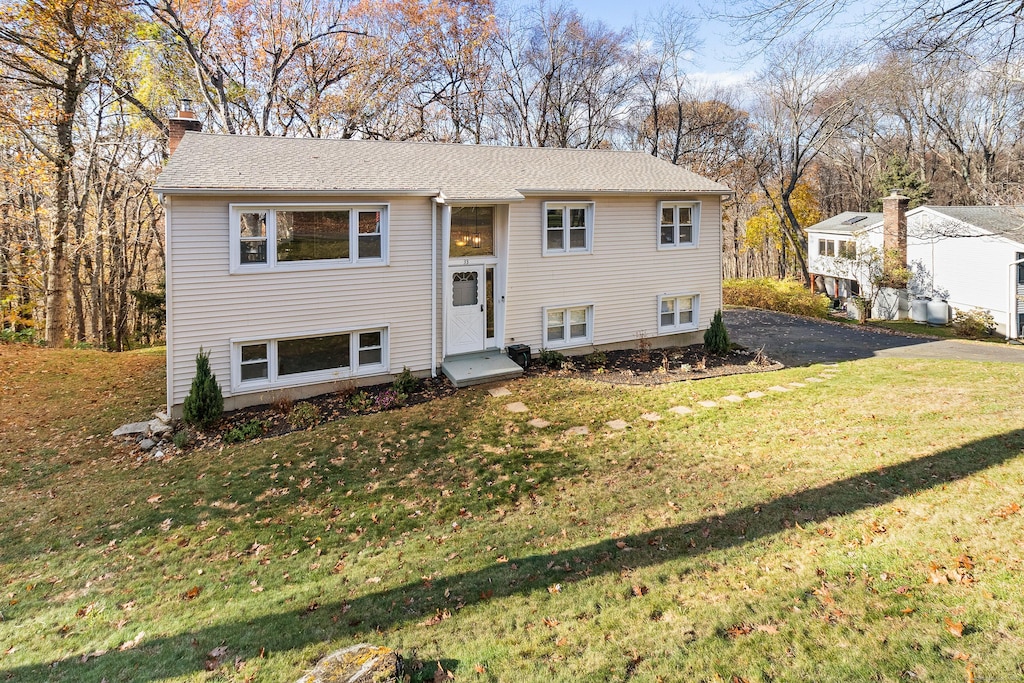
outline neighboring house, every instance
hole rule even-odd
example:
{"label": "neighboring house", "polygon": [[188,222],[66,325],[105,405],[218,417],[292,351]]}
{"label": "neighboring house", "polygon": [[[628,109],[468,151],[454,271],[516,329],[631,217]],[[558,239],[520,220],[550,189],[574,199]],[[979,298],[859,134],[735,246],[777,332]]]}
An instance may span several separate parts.
{"label": "neighboring house", "polygon": [[633,152],[215,135],[189,132],[181,141],[155,187],[166,209],[166,253],[168,406],[177,415],[190,388],[197,351],[206,350],[230,408],[327,392],[345,385],[385,382],[405,367],[422,376],[435,373],[454,358],[516,344],[575,353],[612,345],[633,345],[641,335],[659,345],[696,343],[721,303],[721,200],[729,188],[647,154]]}
{"label": "neighboring house", "polygon": [[808,266],[816,289],[840,301],[870,290],[863,264],[869,249],[880,255],[886,251],[902,252],[902,259],[914,274],[911,284],[912,293],[940,296],[956,310],[986,309],[994,315],[999,333],[1020,338],[1024,329],[1024,270],[1015,263],[1024,258],[1024,206],[923,206],[906,211],[906,198],[895,195],[883,199],[883,213],[845,212],[807,228],[808,238]]}

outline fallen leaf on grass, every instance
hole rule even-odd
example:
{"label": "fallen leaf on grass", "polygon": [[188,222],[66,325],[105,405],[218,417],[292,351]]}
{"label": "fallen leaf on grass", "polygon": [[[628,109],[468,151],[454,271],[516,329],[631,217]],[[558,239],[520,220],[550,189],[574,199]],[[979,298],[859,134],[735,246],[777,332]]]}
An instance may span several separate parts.
{"label": "fallen leaf on grass", "polygon": [[434,683],[445,683],[448,681],[454,681],[455,677],[453,673],[445,669],[438,660],[437,664],[438,668],[435,673],[434,678]]}
{"label": "fallen leaf on grass", "polygon": [[563,590],[560,584],[553,584],[547,588],[549,593],[554,594],[559,593]]}
{"label": "fallen leaf on grass", "polygon": [[486,670],[485,666],[479,663],[477,663],[474,667],[475,672],[482,675],[486,672]]}
{"label": "fallen leaf on grass", "polygon": [[544,625],[549,628],[553,628],[559,625],[560,622],[556,619],[548,617],[546,617],[542,620]]}
{"label": "fallen leaf on grass", "polygon": [[139,632],[134,639],[127,641],[118,647],[119,651],[123,651],[135,648],[142,640],[145,636],[145,632]]}
{"label": "fallen leaf on grass", "polygon": [[632,595],[635,597],[641,597],[648,594],[649,588],[645,585],[639,584],[632,586]]}
{"label": "fallen leaf on grass", "polygon": [[424,626],[433,626],[451,617],[450,611],[446,610],[442,610],[439,609],[434,615],[420,624]]}
{"label": "fallen leaf on grass", "polygon": [[192,600],[198,597],[202,591],[202,587],[198,586],[193,586],[186,591],[180,596],[185,600]]}
{"label": "fallen leaf on grass", "polygon": [[566,646],[568,642],[567,638],[563,636],[556,640],[556,644],[555,642],[556,647],[562,647]]}
{"label": "fallen leaf on grass", "polygon": [[228,648],[222,645],[215,648],[208,653],[205,663],[205,669],[208,671],[214,671],[221,665],[228,652]]}
{"label": "fallen leaf on grass", "polygon": [[727,629],[726,632],[730,637],[735,638],[748,635],[754,630],[752,626],[745,624],[737,624]]}
{"label": "fallen leaf on grass", "polygon": [[947,631],[951,633],[955,637],[959,638],[963,636],[964,625],[962,622],[954,621],[945,617],[944,621]]}
{"label": "fallen leaf on grass", "polygon": [[954,651],[951,658],[955,661],[959,660],[960,661],[969,661],[971,655],[958,651]]}
{"label": "fallen leaf on grass", "polygon": [[1005,519],[1012,515],[1017,513],[1021,510],[1021,506],[1016,503],[1012,503],[1000,509],[996,514],[1001,518]]}

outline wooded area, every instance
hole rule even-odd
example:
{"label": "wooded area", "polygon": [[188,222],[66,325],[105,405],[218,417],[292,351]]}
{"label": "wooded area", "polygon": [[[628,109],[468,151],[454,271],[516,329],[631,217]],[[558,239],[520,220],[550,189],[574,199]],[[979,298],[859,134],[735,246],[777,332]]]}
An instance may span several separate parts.
{"label": "wooded area", "polygon": [[[903,187],[919,204],[1022,203],[1024,82],[1015,36],[1020,10],[1010,3],[967,1],[972,21],[915,2],[864,51],[803,33],[785,3],[737,7],[737,27],[760,21],[764,66],[750,82],[731,89],[693,77],[692,57],[700,45],[701,21],[669,6],[621,31],[588,19],[569,4],[495,2],[491,0],[281,0],[201,2],[197,0],[10,0],[0,10],[0,333],[26,339],[44,332],[48,344],[83,343],[116,350],[148,342],[162,334],[163,212],[150,188],[167,156],[167,122],[181,97],[192,98],[206,130],[236,134],[445,141],[463,143],[637,149],[662,157],[735,188],[735,200],[727,204],[724,273],[727,277],[806,275],[804,227],[841,210],[869,210],[889,187]],[[913,17],[932,17],[923,33]]]}

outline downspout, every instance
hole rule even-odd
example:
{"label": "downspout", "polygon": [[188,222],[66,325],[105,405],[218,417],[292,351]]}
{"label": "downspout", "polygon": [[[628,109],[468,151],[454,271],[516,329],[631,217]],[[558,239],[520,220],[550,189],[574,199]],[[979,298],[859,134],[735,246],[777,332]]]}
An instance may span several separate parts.
{"label": "downspout", "polygon": [[1024,263],[1024,259],[1018,259],[1008,264],[1009,272],[1009,278],[1010,296],[1008,306],[1008,318],[1006,330],[1006,340],[1010,342],[1011,336],[1011,331],[1016,332],[1014,338],[1020,335],[1020,330],[1014,330],[1017,316],[1017,279],[1014,272],[1014,267]]}
{"label": "downspout", "polygon": [[[442,317],[441,321],[442,335],[447,335],[448,304],[448,257],[450,246],[451,207],[447,204],[444,195],[440,192],[438,202],[441,206],[441,221],[440,226],[441,236],[441,270],[443,274],[443,284],[441,290],[442,301],[441,306]],[[445,352],[442,348],[442,357]]]}
{"label": "downspout", "polygon": [[166,414],[172,417],[174,378],[173,366],[174,362],[173,347],[173,276],[174,266],[172,248],[172,241],[171,198],[161,193],[157,194],[158,202],[164,207],[165,236],[164,240],[166,269],[165,274],[165,339],[166,395],[167,404],[165,410]]}
{"label": "downspout", "polygon": [[437,196],[432,198],[431,213],[431,333],[431,347],[430,370],[432,378],[437,376],[437,310],[438,306],[437,287],[438,270],[437,265],[438,254],[437,235],[437,207],[445,202],[443,193],[439,192]]}

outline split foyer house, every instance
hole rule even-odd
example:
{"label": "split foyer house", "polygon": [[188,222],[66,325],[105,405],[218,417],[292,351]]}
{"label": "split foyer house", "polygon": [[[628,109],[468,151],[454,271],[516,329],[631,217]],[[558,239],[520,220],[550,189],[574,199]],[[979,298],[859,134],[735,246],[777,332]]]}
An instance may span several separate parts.
{"label": "split foyer house", "polygon": [[942,296],[956,310],[989,310],[996,319],[998,333],[1019,338],[1024,332],[1024,271],[1019,262],[1024,258],[1024,206],[921,206],[907,211],[907,198],[894,193],[883,199],[883,213],[845,212],[808,227],[808,266],[816,289],[842,301],[870,289],[862,256],[868,249],[894,254],[915,273],[916,289],[925,296]]}
{"label": "split foyer house", "polygon": [[167,387],[169,409],[177,415],[189,390],[199,349],[207,350],[229,409],[271,401],[281,395],[297,398],[328,392],[344,384],[383,383],[406,367],[420,375],[433,374],[455,362],[482,353],[497,356],[508,344],[583,353],[598,347],[634,344],[640,335],[658,345],[696,343],[721,303],[721,201],[729,188],[647,154],[633,152],[322,139],[233,136],[187,132],[181,139],[155,187],[166,209]]}

